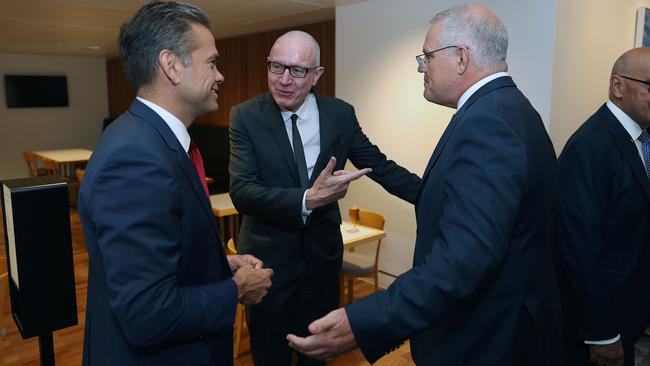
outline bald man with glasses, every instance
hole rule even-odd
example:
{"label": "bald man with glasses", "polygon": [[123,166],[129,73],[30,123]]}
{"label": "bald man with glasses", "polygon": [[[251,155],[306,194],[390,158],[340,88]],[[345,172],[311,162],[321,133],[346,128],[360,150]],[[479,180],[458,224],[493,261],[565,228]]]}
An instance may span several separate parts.
{"label": "bald man with glasses", "polygon": [[566,341],[565,352],[567,365],[617,365],[633,366],[635,345],[650,320],[650,188],[650,137],[646,131],[650,126],[650,48],[636,48],[626,52],[615,62],[610,76],[609,99],[570,138],[560,156],[559,244],[566,282]]}
{"label": "bald man with glasses", "polygon": [[[231,114],[230,194],[238,211],[244,215],[238,248],[241,253],[254,254],[275,271],[273,284],[262,304],[247,307],[247,317],[251,338],[252,355],[256,366],[271,365],[290,365],[293,352],[284,337],[289,333],[308,335],[307,325],[337,307],[339,300],[339,273],[342,261],[343,247],[339,226],[341,219],[337,201],[345,195],[350,182],[365,174],[383,186],[388,192],[411,203],[415,202],[421,179],[388,159],[369,140],[362,131],[352,106],[338,99],[319,95],[312,90],[325,70],[320,64],[319,45],[307,32],[291,31],[277,39],[267,59],[269,92],[255,97],[233,108]],[[325,364],[299,354],[298,365],[321,365]],[[342,171],[348,159],[360,170],[353,172]]]}

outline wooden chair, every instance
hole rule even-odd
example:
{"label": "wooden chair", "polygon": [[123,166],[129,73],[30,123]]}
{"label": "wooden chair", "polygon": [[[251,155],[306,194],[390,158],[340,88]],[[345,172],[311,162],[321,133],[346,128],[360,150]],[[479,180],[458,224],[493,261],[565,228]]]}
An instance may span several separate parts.
{"label": "wooden chair", "polygon": [[[347,303],[352,303],[354,299],[354,291],[353,287],[354,279],[358,277],[372,277],[374,281],[374,291],[378,290],[378,262],[381,243],[381,238],[377,242],[374,256],[370,256],[355,252],[353,247],[344,252],[341,272],[340,285],[340,294],[341,302],[343,305],[344,294],[347,286]],[[359,220],[358,224],[381,230],[383,230],[385,222],[384,216],[378,213],[372,211],[359,209]]]}
{"label": "wooden chair", "polygon": [[60,171],[58,165],[55,161],[47,159],[43,159],[44,168],[47,174],[45,175],[54,176],[61,176]]}
{"label": "wooden chair", "polygon": [[[236,315],[234,324],[233,345],[233,352],[234,358],[238,358],[240,352],[241,338],[245,319],[244,314],[244,305],[238,302],[236,309]],[[237,252],[234,241],[232,238],[228,240],[226,247],[226,253],[229,255],[236,255]]]}
{"label": "wooden chair", "polygon": [[[44,166],[47,172],[46,175],[58,177],[62,179],[68,183],[69,197],[69,202],[71,206],[76,206],[77,196],[79,192],[80,182],[78,172],[75,171],[77,178],[75,181],[74,177],[62,176],[59,166],[55,161],[47,159],[43,159]],[[80,176],[83,178],[83,171]],[[82,170],[81,168],[76,170]]]}
{"label": "wooden chair", "polygon": [[77,179],[77,182],[79,185],[80,186],[83,180],[84,175],[85,173],[85,169],[78,168],[76,169],[75,170],[75,175]]}
{"label": "wooden chair", "polygon": [[49,174],[44,167],[40,167],[39,161],[40,159],[31,151],[24,151],[23,153],[25,161],[28,167],[30,177],[44,176]]}

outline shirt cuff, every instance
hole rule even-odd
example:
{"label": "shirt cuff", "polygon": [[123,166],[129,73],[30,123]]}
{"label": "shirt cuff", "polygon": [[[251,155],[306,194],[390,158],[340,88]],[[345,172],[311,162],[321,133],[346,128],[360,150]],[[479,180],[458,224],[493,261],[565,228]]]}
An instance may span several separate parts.
{"label": "shirt cuff", "polygon": [[607,340],[597,340],[599,341],[584,340],[585,345],[586,344],[593,345],[607,345],[612,344],[616,342],[620,339],[620,334],[615,337]]}
{"label": "shirt cuff", "polygon": [[302,202],[302,217],[303,223],[305,223],[307,219],[307,217],[311,214],[312,210],[308,210],[306,207],[306,198],[307,190],[304,191]]}

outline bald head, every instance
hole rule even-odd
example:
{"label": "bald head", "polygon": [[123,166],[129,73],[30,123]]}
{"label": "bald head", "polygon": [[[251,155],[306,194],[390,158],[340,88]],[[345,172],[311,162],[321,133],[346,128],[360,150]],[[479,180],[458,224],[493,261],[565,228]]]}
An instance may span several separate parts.
{"label": "bald head", "polygon": [[299,58],[309,60],[311,64],[310,67],[320,66],[320,48],[317,41],[308,33],[301,31],[290,31],[279,37],[273,45],[270,51],[269,58],[273,59],[277,54],[287,55],[287,53],[291,53],[295,58]]}
{"label": "bald head", "polygon": [[610,81],[609,98],[616,105],[639,125],[643,129],[650,128],[650,48],[636,48],[628,51],[621,55],[615,62],[611,72]]}
{"label": "bald head", "polygon": [[632,75],[642,71],[645,68],[647,68],[650,61],[650,48],[641,47],[632,49],[626,52],[619,57],[614,64],[612,70],[612,75]]}

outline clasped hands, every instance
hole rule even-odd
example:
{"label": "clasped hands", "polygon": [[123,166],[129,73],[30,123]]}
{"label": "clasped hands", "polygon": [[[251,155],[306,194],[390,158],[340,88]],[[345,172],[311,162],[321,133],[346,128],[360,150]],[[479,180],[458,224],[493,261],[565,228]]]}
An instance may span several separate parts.
{"label": "clasped hands", "polygon": [[271,285],[271,278],[273,274],[273,270],[269,268],[263,268],[263,262],[257,258],[248,254],[243,255],[232,255],[228,256],[229,267],[234,272],[233,279],[237,287],[238,295],[238,301],[245,305],[250,305],[259,303],[266,294]]}
{"label": "clasped hands", "polygon": [[333,171],[336,164],[336,158],[332,156],[328,162],[327,166],[323,169],[315,181],[312,187],[307,190],[305,201],[305,207],[309,210],[324,206],[330,203],[338,200],[342,198],[346,195],[349,183],[371,172],[372,168],[366,168],[352,172],[344,170]]}

